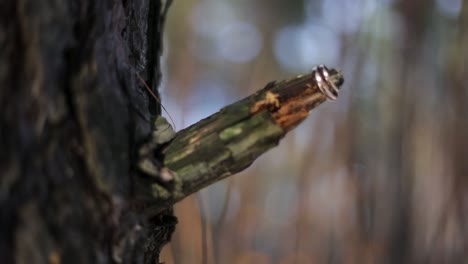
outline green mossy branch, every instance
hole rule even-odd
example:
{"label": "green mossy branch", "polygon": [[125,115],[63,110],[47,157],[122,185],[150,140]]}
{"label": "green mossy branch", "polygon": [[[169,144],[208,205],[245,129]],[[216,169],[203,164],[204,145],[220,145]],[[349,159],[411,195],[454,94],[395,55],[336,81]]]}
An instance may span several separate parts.
{"label": "green mossy branch", "polygon": [[[218,112],[175,134],[174,138],[159,151],[164,157],[164,166],[170,170],[163,172],[156,172],[152,169],[143,170],[153,172],[151,177],[144,177],[139,183],[141,188],[137,193],[143,199],[154,204],[153,213],[173,204],[205,187],[243,170],[253,163],[259,156],[277,145],[287,132],[291,130],[305,119],[310,111],[325,101],[325,97],[318,88],[313,73],[278,82],[271,82],[264,88],[242,100],[225,107]],[[343,75],[332,68],[330,80],[338,87],[343,83]],[[156,125],[156,129],[167,134],[168,127],[162,129]]]}

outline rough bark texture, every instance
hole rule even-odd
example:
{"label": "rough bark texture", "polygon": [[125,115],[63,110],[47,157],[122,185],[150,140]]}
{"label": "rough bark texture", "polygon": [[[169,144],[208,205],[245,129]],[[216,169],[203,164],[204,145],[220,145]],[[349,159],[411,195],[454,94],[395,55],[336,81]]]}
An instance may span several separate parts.
{"label": "rough bark texture", "polygon": [[159,215],[153,219],[142,219],[131,207],[133,192],[132,164],[136,147],[151,131],[151,120],[160,113],[160,106],[151,99],[136,76],[138,72],[156,92],[159,81],[159,56],[161,52],[161,34],[166,6],[162,1],[139,0],[125,1],[109,1],[73,0],[67,1],[5,0],[0,3],[0,232],[0,258],[3,263],[108,263],[114,262],[133,263],[156,263],[160,247],[168,240],[175,221],[168,209],[168,215]]}

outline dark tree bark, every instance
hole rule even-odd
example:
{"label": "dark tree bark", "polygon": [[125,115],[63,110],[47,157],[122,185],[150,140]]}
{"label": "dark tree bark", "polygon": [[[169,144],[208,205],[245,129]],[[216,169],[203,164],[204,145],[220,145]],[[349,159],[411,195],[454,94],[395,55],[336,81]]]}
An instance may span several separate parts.
{"label": "dark tree bark", "polygon": [[167,2],[146,0],[112,1],[73,0],[69,1],[4,0],[0,4],[0,233],[0,258],[2,263],[109,263],[113,262],[134,263],[155,263],[160,249],[167,241],[175,223],[173,217],[160,215],[153,219],[143,219],[131,205],[133,194],[132,163],[136,147],[151,133],[151,120],[160,113],[160,106],[149,96],[136,74],[140,74],[156,93],[160,77],[159,56],[161,52],[161,37]]}

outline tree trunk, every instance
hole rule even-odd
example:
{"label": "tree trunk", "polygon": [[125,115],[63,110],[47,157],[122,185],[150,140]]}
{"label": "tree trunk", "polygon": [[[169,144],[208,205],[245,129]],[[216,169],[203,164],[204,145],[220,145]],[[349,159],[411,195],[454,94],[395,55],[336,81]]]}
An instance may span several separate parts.
{"label": "tree trunk", "polygon": [[0,108],[2,115],[0,122],[0,213],[0,259],[6,263],[157,263],[162,246],[168,243],[178,220],[172,215],[172,204],[211,184],[246,168],[259,156],[276,145],[283,136],[306,118],[309,112],[327,99],[334,100],[343,81],[341,72],[321,66],[315,68],[312,72],[282,81],[270,83],[263,89],[174,135],[160,116],[160,107],[157,91],[161,76],[159,60],[163,25],[170,1],[135,0],[131,1],[66,1],[6,0],[0,4]]}
{"label": "tree trunk", "polygon": [[161,52],[161,37],[165,14],[169,2],[144,0],[110,1],[73,0],[67,1],[5,0],[0,3],[0,197],[0,258],[3,263],[108,263],[114,262],[133,263],[156,263],[160,248],[168,241],[176,221],[169,213],[150,220],[144,219],[130,206],[133,194],[132,162],[135,158],[136,148],[151,132],[151,120],[160,113],[160,106],[151,98],[136,74],[141,76],[156,93],[160,78],[159,56]]}

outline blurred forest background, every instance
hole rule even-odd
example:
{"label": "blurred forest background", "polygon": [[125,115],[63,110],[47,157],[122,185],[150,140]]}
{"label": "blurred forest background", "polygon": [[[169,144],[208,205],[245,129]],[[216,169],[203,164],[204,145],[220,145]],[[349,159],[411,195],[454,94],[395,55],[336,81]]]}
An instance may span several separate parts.
{"label": "blurred forest background", "polygon": [[468,4],[460,0],[304,0],[300,1],[266,0],[180,0],[174,2],[169,12],[166,28],[163,83],[161,88],[163,103],[176,123],[177,129],[181,129],[256,91],[272,80],[279,80],[310,71],[318,63],[344,71],[345,83],[337,101],[326,103],[312,112],[307,120],[281,142],[279,146],[259,159],[247,170],[189,197],[175,207],[179,222],[171,244],[165,247],[161,260],[167,263],[445,263],[468,263],[468,91],[466,83],[468,54]]}

